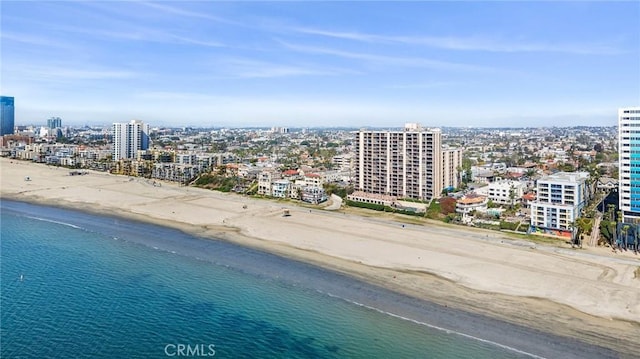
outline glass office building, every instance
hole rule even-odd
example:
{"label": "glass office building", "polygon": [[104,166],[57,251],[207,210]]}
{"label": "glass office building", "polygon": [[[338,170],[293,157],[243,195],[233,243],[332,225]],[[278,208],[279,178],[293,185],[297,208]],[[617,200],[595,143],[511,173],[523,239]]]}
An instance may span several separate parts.
{"label": "glass office building", "polygon": [[0,96],[0,114],[1,118],[0,129],[0,135],[14,134],[15,117],[14,119],[14,97]]}

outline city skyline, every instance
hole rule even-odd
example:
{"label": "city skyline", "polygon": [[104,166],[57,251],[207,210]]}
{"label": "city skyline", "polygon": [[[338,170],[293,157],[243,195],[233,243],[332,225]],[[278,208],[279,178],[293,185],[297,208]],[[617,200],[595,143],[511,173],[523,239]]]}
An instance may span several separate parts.
{"label": "city skyline", "polygon": [[499,127],[522,127],[588,125],[616,125],[618,107],[636,106],[640,101],[640,4],[633,2],[604,3],[594,2],[532,3],[348,2],[257,2],[243,3],[211,2],[119,2],[117,6],[104,2],[2,2],[2,94],[20,99],[15,114],[16,125],[45,121],[52,116],[60,116],[70,125],[124,122],[137,119],[160,126],[218,126],[239,127],[262,126],[349,126],[396,127],[398,123],[418,122],[428,127],[452,126]]}

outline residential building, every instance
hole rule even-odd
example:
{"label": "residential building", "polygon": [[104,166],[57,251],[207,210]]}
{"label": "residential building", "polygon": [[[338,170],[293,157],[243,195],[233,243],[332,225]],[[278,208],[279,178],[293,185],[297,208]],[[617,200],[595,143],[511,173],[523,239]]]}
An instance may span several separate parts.
{"label": "residential building", "polygon": [[563,237],[572,238],[575,231],[575,220],[581,216],[581,211],[585,206],[589,198],[590,192],[587,181],[589,177],[588,172],[561,172],[538,179],[537,184],[537,200],[530,202],[531,212],[531,232],[535,234],[545,234]]}
{"label": "residential building", "polygon": [[462,150],[456,149],[447,148],[442,150],[442,159],[443,157],[442,166],[443,169],[442,174],[442,180],[443,178],[442,188],[450,191],[458,187],[460,183],[460,178],[459,174],[461,170],[462,166]]}
{"label": "residential building", "polygon": [[320,188],[322,188],[324,183],[325,183],[323,176],[319,174],[313,173],[306,173],[304,177],[304,182],[305,186]]}
{"label": "residential building", "polygon": [[114,144],[113,149],[113,160],[116,161],[122,159],[135,159],[136,157],[137,151],[149,149],[150,139],[149,140],[150,129],[149,125],[137,120],[133,120],[129,123],[114,123],[112,128],[113,140]]}
{"label": "residential building", "polygon": [[317,204],[323,202],[327,200],[327,196],[323,188],[310,186],[306,186],[302,188],[301,193],[302,197],[301,200],[310,203]]}
{"label": "residential building", "polygon": [[631,223],[636,223],[640,222],[640,107],[628,107],[618,109],[619,165],[619,208],[622,213],[622,222]]}
{"label": "residential building", "polygon": [[520,203],[524,192],[524,183],[518,181],[500,180],[488,184],[488,197],[494,204],[505,205],[514,205]]}
{"label": "residential building", "polygon": [[261,172],[258,176],[258,185],[257,194],[271,196],[272,192],[272,183],[274,180],[281,179],[281,175],[272,169],[268,169]]}
{"label": "residential building", "polygon": [[403,198],[409,198],[427,201],[440,195],[446,183],[443,178],[443,165],[441,139],[441,133],[439,129],[426,130],[417,124],[407,124],[403,131],[380,131],[362,130],[357,133],[354,143],[356,151],[355,172],[355,188],[366,193],[388,195]]}
{"label": "residential building", "polygon": [[282,180],[277,180],[272,183],[272,191],[271,196],[279,198],[285,198],[289,197],[289,191],[291,186],[291,182],[287,180],[281,179]]}
{"label": "residential building", "polygon": [[157,179],[186,183],[195,178],[201,171],[197,166],[189,164],[177,163],[154,163],[152,169],[151,177]]}
{"label": "residential building", "polygon": [[354,162],[354,157],[352,153],[347,153],[349,154],[343,154],[334,156],[332,159],[332,163],[337,167],[345,171],[351,171],[353,170]]}
{"label": "residential building", "polygon": [[0,136],[9,135],[14,133],[15,120],[14,97],[0,96]]}
{"label": "residential building", "polygon": [[394,206],[397,202],[397,197],[388,195],[367,193],[362,191],[355,191],[347,196],[347,200],[357,202],[367,203],[380,205],[387,206]]}
{"label": "residential building", "polygon": [[487,209],[488,197],[472,193],[456,201],[456,213],[461,214],[463,218],[470,216],[472,212],[476,211],[485,212]]}

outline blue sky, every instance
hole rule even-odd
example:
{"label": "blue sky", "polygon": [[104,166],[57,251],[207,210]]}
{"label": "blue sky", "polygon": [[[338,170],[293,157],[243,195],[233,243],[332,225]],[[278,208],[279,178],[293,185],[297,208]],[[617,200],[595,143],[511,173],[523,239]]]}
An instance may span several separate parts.
{"label": "blue sky", "polygon": [[513,126],[616,125],[617,107],[640,105],[640,2],[341,2],[189,2],[1,1],[1,94],[15,97],[17,124],[43,124],[50,116],[60,116],[65,124],[105,124],[140,119],[154,126],[401,126],[406,122],[419,122],[426,126]]}

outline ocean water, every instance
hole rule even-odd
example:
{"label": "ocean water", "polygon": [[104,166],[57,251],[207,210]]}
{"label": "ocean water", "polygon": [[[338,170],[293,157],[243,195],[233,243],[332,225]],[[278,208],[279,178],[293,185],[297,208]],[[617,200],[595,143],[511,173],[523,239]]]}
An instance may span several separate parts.
{"label": "ocean water", "polygon": [[[164,358],[178,356],[232,358],[505,358],[536,357],[530,353],[445,328],[438,329],[421,320],[408,320],[384,312],[396,301],[402,305],[402,301],[343,276],[300,263],[223,242],[196,238],[174,230],[102,216],[2,200],[0,248],[1,252],[1,358]],[[386,302],[385,310],[375,309],[370,303]]]}

